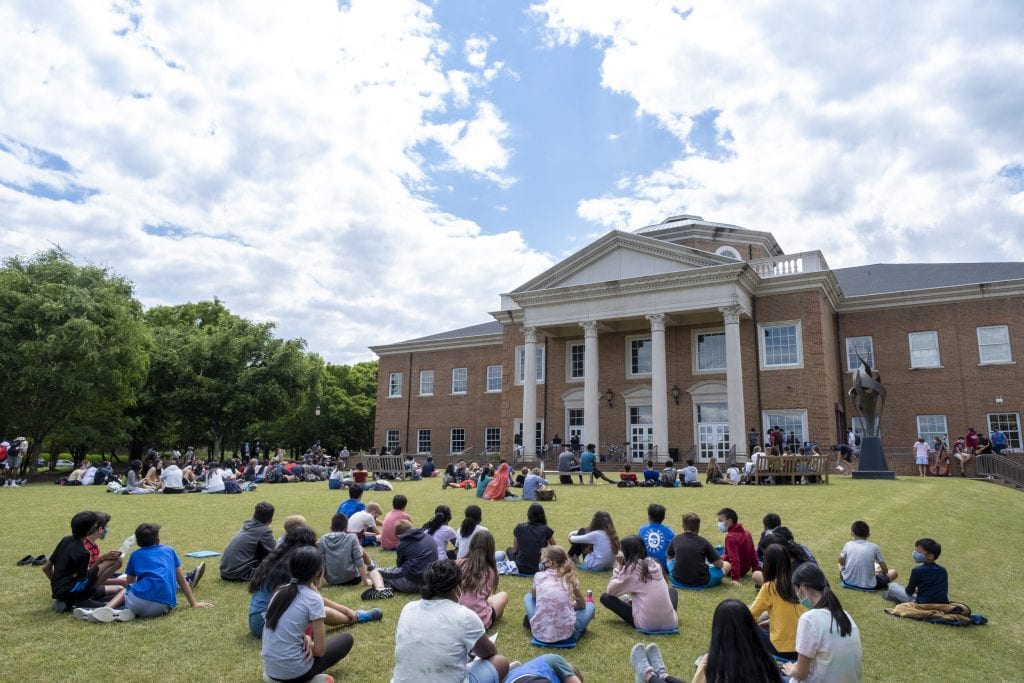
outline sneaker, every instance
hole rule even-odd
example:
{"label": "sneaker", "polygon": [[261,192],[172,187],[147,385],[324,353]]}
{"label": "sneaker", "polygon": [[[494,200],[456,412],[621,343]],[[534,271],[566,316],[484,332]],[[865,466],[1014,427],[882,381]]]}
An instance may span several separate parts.
{"label": "sneaker", "polygon": [[327,674],[322,673],[310,679],[310,683],[335,683],[335,679],[331,676]]}
{"label": "sneaker", "polygon": [[359,596],[364,600],[370,600],[389,599],[394,596],[393,590],[386,587],[379,590],[372,588],[367,589]]}
{"label": "sneaker", "polygon": [[197,567],[186,574],[186,581],[193,590],[196,587],[203,576],[205,571],[205,562],[201,562]]}
{"label": "sneaker", "polygon": [[125,608],[126,609],[114,610],[114,616],[117,621],[124,622],[128,622],[136,618],[136,614],[132,610]]}
{"label": "sneaker", "polygon": [[80,607],[73,610],[73,616],[77,619],[85,621],[96,622],[97,620],[93,618],[93,614],[95,610],[91,609],[83,608]]}
{"label": "sneaker", "polygon": [[374,608],[369,610],[357,610],[356,613],[358,623],[364,623],[374,621],[378,621],[382,619],[382,611],[378,608]]}
{"label": "sneaker", "polygon": [[68,611],[68,607],[66,603],[62,601],[55,600],[52,606],[52,610],[56,613],[60,614]]}
{"label": "sneaker", "polygon": [[647,656],[643,643],[637,643],[632,648],[630,654],[630,661],[634,670],[636,683],[645,683],[648,677],[648,672],[654,673]]}
{"label": "sneaker", "polygon": [[91,620],[102,623],[110,623],[116,619],[115,611],[112,608],[105,606],[92,610],[91,615]]}
{"label": "sneaker", "polygon": [[511,671],[521,666],[522,665],[521,661],[516,660],[516,661],[511,662],[509,666],[509,670]]}
{"label": "sneaker", "polygon": [[647,658],[656,675],[665,678],[668,674],[667,669],[659,648],[656,643],[649,643],[645,649]]}

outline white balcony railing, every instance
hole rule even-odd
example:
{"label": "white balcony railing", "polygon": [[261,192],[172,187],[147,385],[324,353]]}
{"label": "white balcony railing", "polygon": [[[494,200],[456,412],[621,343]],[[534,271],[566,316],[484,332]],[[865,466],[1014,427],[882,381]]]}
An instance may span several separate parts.
{"label": "white balcony railing", "polygon": [[773,257],[750,261],[749,264],[761,278],[773,278],[827,270],[828,267],[820,250]]}

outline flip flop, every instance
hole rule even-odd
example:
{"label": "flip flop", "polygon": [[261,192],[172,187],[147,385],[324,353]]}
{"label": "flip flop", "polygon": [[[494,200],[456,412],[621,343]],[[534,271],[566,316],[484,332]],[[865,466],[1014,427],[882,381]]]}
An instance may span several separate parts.
{"label": "flip flop", "polygon": [[21,566],[29,564],[33,561],[34,557],[30,555],[27,555],[15,563],[17,566]]}
{"label": "flip flop", "polygon": [[37,566],[46,564],[47,558],[45,555],[40,555],[31,560],[31,564]]}

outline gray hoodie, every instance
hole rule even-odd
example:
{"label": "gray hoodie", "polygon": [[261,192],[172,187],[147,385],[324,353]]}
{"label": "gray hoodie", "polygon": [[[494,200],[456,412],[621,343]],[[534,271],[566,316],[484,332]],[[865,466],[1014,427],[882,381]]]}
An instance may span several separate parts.
{"label": "gray hoodie", "polygon": [[359,567],[363,564],[362,549],[358,538],[355,534],[347,532],[332,532],[324,535],[319,542],[319,546],[324,559],[325,582],[332,585],[346,584],[352,582],[359,574]]}
{"label": "gray hoodie", "polygon": [[275,540],[270,527],[254,519],[248,519],[241,529],[230,542],[225,550],[220,563],[220,574],[222,579],[234,581],[247,581],[266,555],[270,553],[276,546]]}

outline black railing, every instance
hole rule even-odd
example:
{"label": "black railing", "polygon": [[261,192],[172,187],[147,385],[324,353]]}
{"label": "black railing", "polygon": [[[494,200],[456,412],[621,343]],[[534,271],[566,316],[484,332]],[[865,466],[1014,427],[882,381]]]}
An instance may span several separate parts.
{"label": "black railing", "polygon": [[1017,487],[1024,487],[1024,465],[1000,455],[986,453],[978,455],[975,461],[977,475],[993,479],[1001,479]]}

